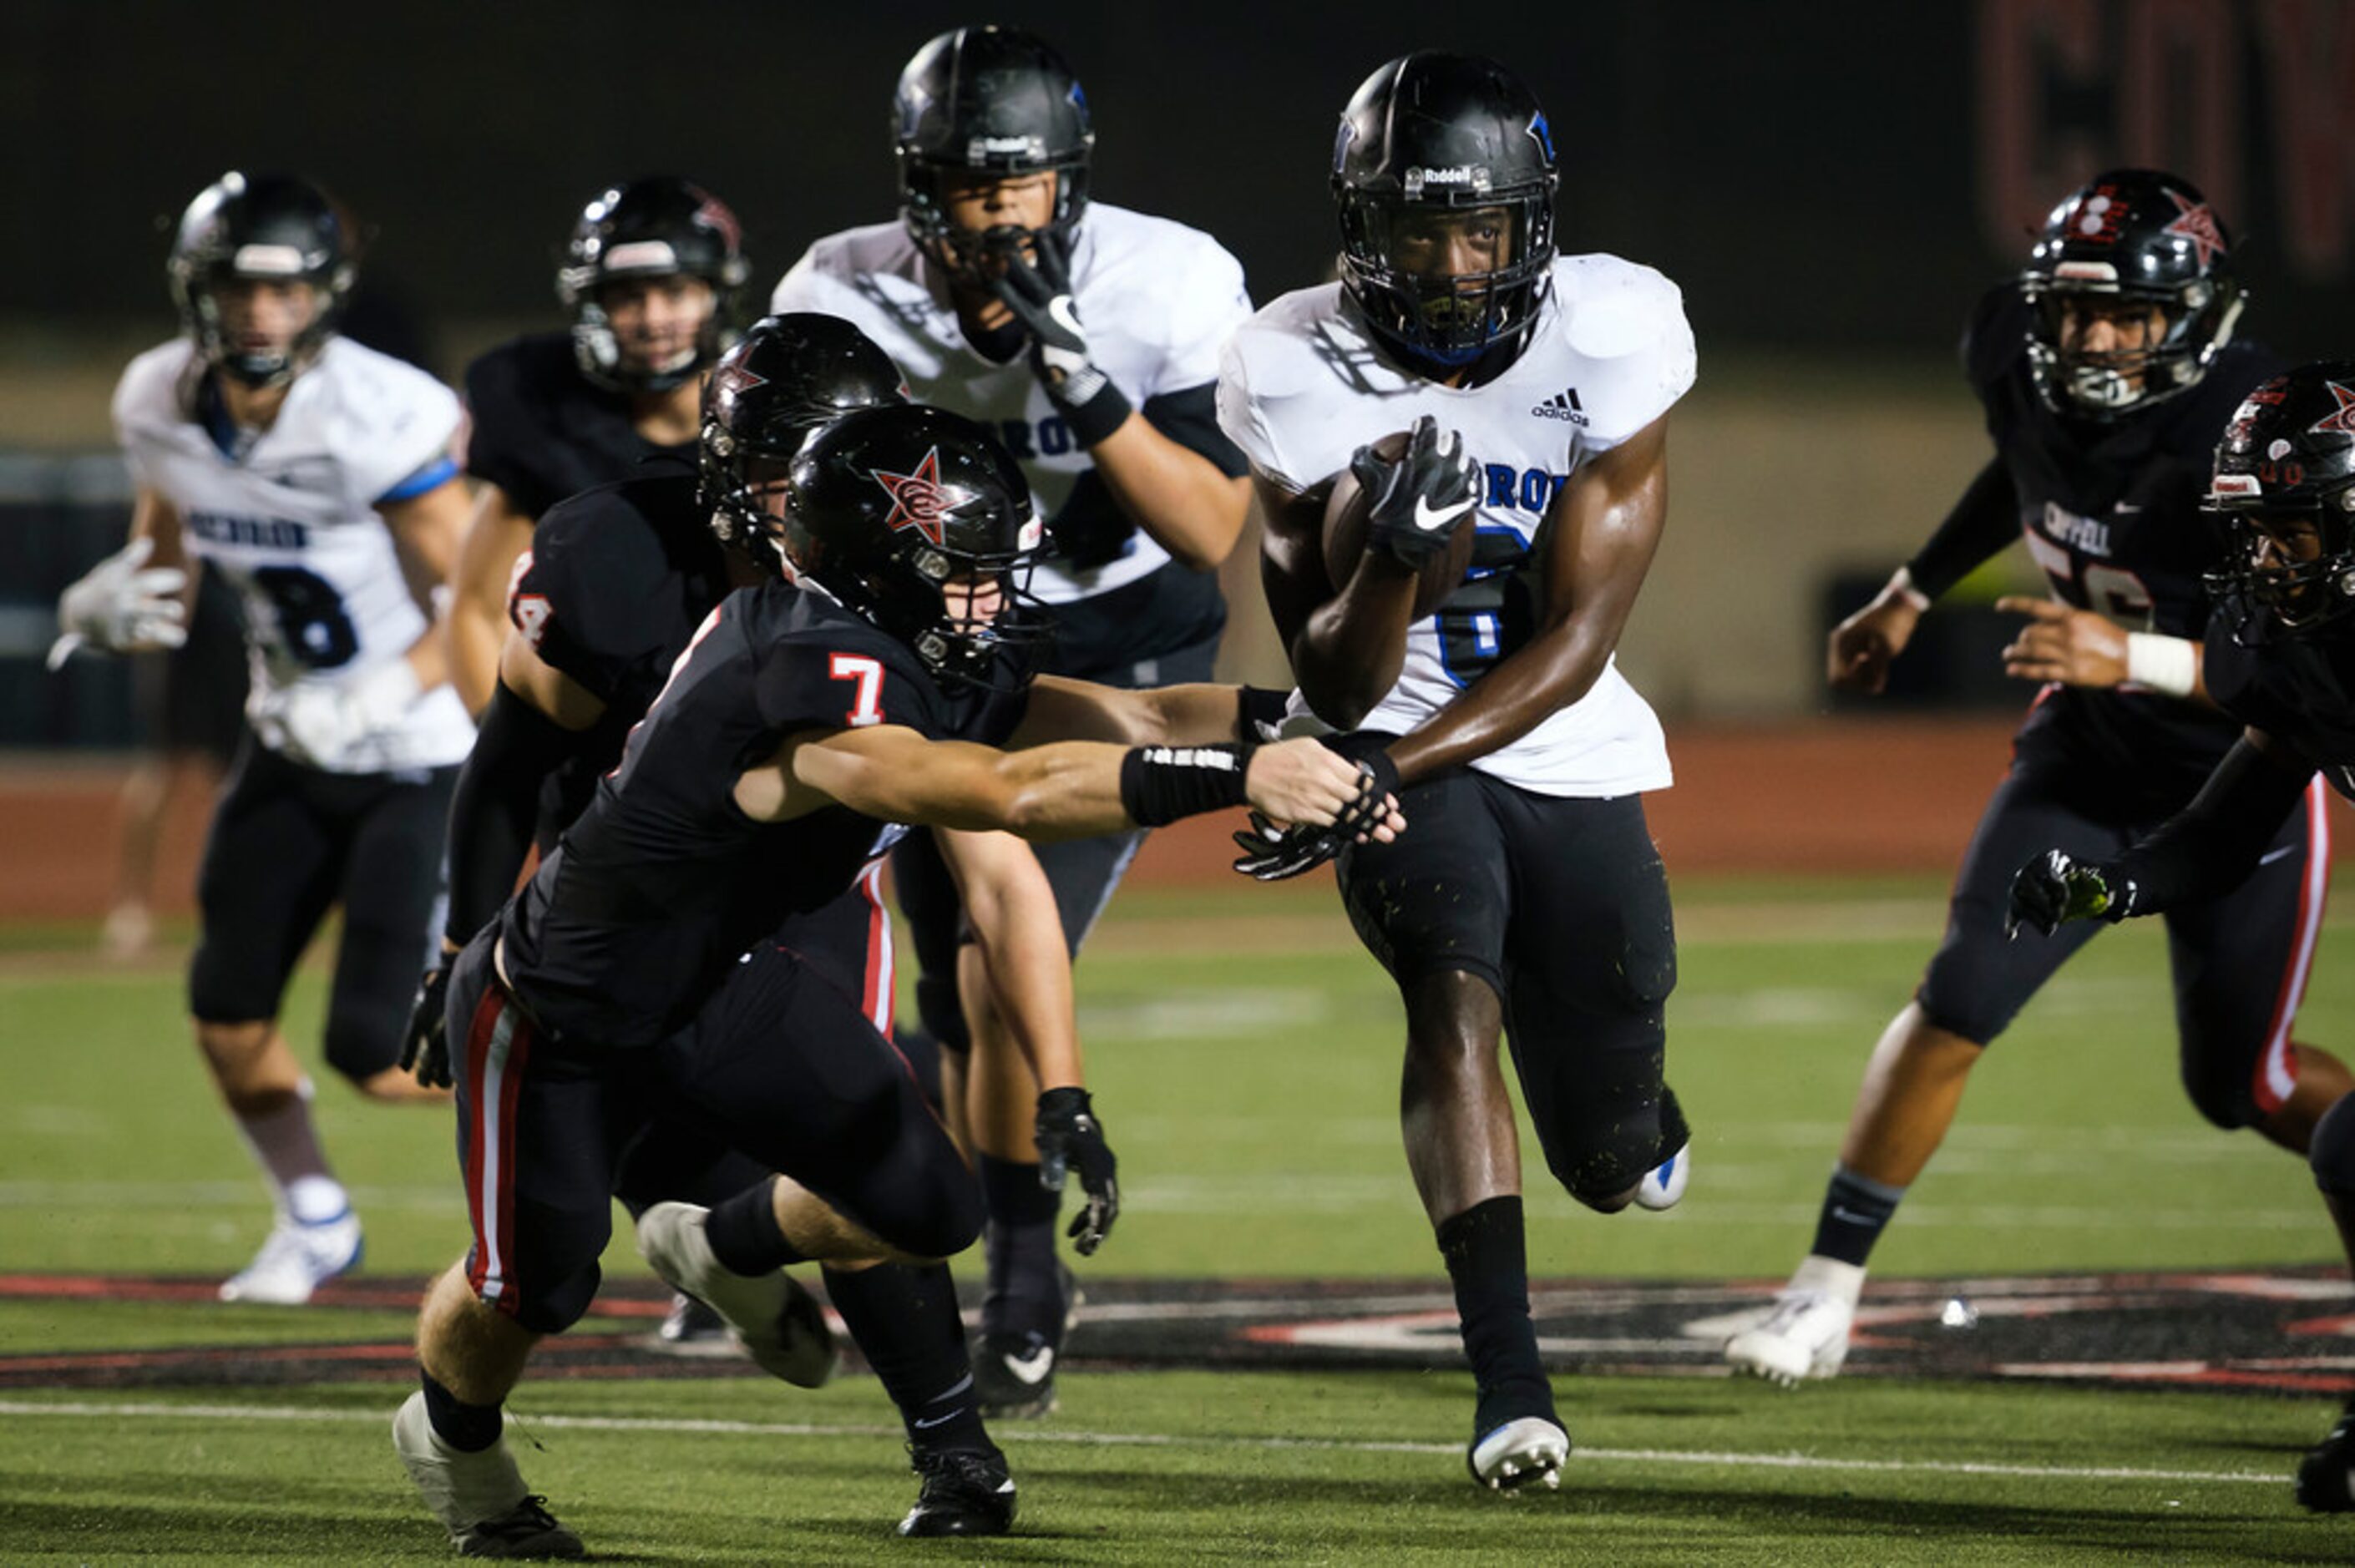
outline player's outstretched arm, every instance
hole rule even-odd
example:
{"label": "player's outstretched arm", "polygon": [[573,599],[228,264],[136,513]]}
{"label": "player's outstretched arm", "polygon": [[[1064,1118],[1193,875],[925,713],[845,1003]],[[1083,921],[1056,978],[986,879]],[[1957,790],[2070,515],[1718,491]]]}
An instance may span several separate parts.
{"label": "player's outstretched arm", "polygon": [[1123,747],[1091,741],[1061,741],[1011,752],[964,742],[931,740],[907,726],[884,726],[807,733],[789,737],[772,759],[741,774],[735,794],[739,806],[756,820],[782,821],[836,802],[881,821],[975,831],[1004,830],[1035,840],[1093,836],[1243,804],[1284,821],[1325,827],[1352,810],[1365,818],[1369,835],[1387,842],[1406,825],[1391,800],[1373,810],[1366,774],[1315,740],[1281,741],[1263,746]]}
{"label": "player's outstretched arm", "polygon": [[2313,779],[2314,763],[2279,739],[2252,726],[2222,760],[2192,801],[2153,833],[2111,862],[2088,864],[2051,850],[2023,864],[2013,880],[2008,925],[2015,933],[2023,926],[2049,935],[2066,920],[2083,918],[2118,919],[2157,914],[2223,896],[2245,880]]}
{"label": "player's outstretched arm", "polygon": [[485,484],[476,497],[463,539],[453,580],[448,630],[451,677],[470,714],[480,715],[491,699],[507,631],[507,593],[516,561],[531,540],[535,519],[517,508],[505,491],[496,484]]}
{"label": "player's outstretched arm", "polygon": [[2204,683],[2204,650],[2198,640],[2126,630],[2101,614],[2045,599],[2008,595],[1996,602],[1998,611],[2023,615],[2029,619],[2003,654],[2005,673],[2017,678],[2101,689],[2129,683],[2213,708]]}
{"label": "player's outstretched arm", "polygon": [[1657,548],[1667,509],[1667,420],[1665,415],[1575,472],[1551,503],[1540,538],[1545,540],[1539,620],[1530,639],[1423,725],[1388,748],[1402,780],[1409,782],[1468,762],[1518,740],[1547,717],[1583,697],[1607,667]]}
{"label": "player's outstretched arm", "polygon": [[1827,642],[1827,680],[1833,689],[1877,694],[1885,690],[1890,666],[1908,644],[1919,620],[1937,598],[2018,537],[2016,490],[1999,459],[1988,461],[1921,551],[1897,571],[1870,602],[1837,625]]}
{"label": "player's outstretched arm", "polygon": [[1282,695],[1266,690],[1211,683],[1124,690],[1063,677],[1040,676],[1032,683],[1023,721],[1006,745],[1011,750],[1060,740],[1097,740],[1125,746],[1194,746],[1262,740],[1259,720],[1281,724]]}
{"label": "player's outstretched arm", "polygon": [[448,625],[452,599],[446,591],[455,573],[472,506],[464,482],[454,476],[430,490],[403,500],[380,503],[378,512],[391,532],[410,589],[431,623],[426,632],[408,650],[406,661],[421,692],[447,683],[451,673]]}

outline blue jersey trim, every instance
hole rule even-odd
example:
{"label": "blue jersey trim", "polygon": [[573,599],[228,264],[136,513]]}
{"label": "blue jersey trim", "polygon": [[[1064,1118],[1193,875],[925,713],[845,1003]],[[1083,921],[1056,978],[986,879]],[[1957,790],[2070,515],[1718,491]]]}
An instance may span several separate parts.
{"label": "blue jersey trim", "polygon": [[460,471],[454,461],[443,455],[377,498],[376,504],[405,501],[424,493],[457,476]]}

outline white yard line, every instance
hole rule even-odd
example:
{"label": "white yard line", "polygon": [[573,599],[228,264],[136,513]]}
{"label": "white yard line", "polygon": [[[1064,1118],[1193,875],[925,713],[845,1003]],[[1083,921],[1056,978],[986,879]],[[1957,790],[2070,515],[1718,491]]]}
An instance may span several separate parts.
{"label": "white yard line", "polygon": [[[1573,1461],[1814,1471],[1967,1475],[2041,1479],[2151,1481],[2285,1485],[2289,1478],[2283,1473],[2181,1470],[2125,1467],[2045,1466],[1991,1462],[1855,1458],[1803,1454],[1581,1447],[1574,1451]],[[281,1422],[384,1426],[389,1419],[384,1412],[263,1405],[188,1404],[155,1402],[45,1402],[0,1400],[0,1416],[94,1419],[141,1418],[261,1423]],[[1456,1444],[1264,1436],[1200,1436],[1027,1430],[1001,1426],[999,1437],[1013,1442],[1150,1447],[1222,1447],[1251,1450],[1457,1455],[1462,1447]],[[522,1429],[780,1436],[851,1436],[897,1438],[902,1435],[898,1425],[744,1422],[709,1419],[516,1414]]]}

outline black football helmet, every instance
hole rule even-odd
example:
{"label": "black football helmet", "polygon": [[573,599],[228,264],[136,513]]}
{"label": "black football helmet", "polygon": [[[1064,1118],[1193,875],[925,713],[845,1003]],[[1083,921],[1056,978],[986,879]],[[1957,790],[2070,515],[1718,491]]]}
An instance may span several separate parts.
{"label": "black football helmet", "polygon": [[2341,618],[2355,602],[2355,361],[2311,363],[2255,387],[2241,404],[2216,450],[2213,477],[2204,510],[2224,526],[2226,562],[2207,585],[2242,642],[2254,641],[2274,631],[2303,637]]}
{"label": "black football helmet", "polygon": [[[2231,234],[2190,182],[2155,170],[2120,169],[2102,174],[2053,208],[2020,276],[2019,290],[2034,312],[2027,346],[2033,377],[2044,402],[2056,411],[2106,421],[2194,386],[2231,336],[2245,299],[2231,270]],[[2088,297],[2144,303],[2160,310],[2166,324],[2158,343],[2143,348],[2105,354],[2069,350],[2062,344],[2063,302]]]}
{"label": "black football helmet", "polygon": [[[1335,143],[1331,181],[1342,234],[1342,283],[1385,348],[1415,367],[1452,371],[1474,362],[1499,343],[1514,344],[1529,331],[1550,288],[1557,159],[1545,113],[1525,84],[1493,60],[1462,54],[1419,51],[1384,64],[1363,83],[1343,111]],[[1508,261],[1495,270],[1448,276],[1412,270],[1399,260],[1401,222],[1421,210],[1503,207],[1510,217]]]}
{"label": "black football helmet", "polygon": [[792,459],[813,430],[849,411],[905,402],[908,391],[897,365],[858,328],[841,318],[816,313],[794,313],[762,318],[720,356],[704,389],[699,449],[699,499],[722,543],[758,552],[765,546],[773,571],[780,563],[781,519],[762,504],[760,490],[784,483]]}
{"label": "black football helmet", "polygon": [[[218,370],[250,387],[282,385],[307,365],[333,333],[356,274],[348,237],[334,206],[320,190],[302,179],[283,175],[248,175],[232,170],[196,196],[181,218],[166,267],[170,288],[183,322],[205,359]],[[317,307],[310,323],[286,345],[261,349],[231,344],[224,326],[216,291],[221,283],[239,279],[304,282],[313,287]]]}
{"label": "black football helmet", "polygon": [[[1027,664],[1001,662],[1000,650],[1042,639],[1048,621],[1027,592],[1029,572],[1043,545],[1044,528],[1020,466],[985,427],[954,413],[923,405],[908,404],[850,412],[813,433],[792,461],[780,545],[791,579],[818,588],[902,643],[945,685],[987,685],[1027,677]],[[954,580],[991,580],[998,590],[996,611],[983,618],[956,612],[944,590]]]}
{"label": "black football helmet", "polygon": [[[701,187],[677,176],[653,176],[609,188],[589,202],[576,222],[557,274],[558,297],[571,313],[576,361],[591,383],[611,390],[663,391],[680,386],[714,363],[732,319],[735,296],[750,274],[750,263],[741,251],[741,225],[730,208]],[[655,371],[635,371],[626,366],[600,298],[603,285],[616,279],[683,275],[701,278],[714,291],[715,305],[690,360]]]}
{"label": "black football helmet", "polygon": [[919,49],[901,73],[895,100],[895,136],[903,221],[918,247],[962,279],[977,282],[986,278],[986,257],[1026,238],[1030,231],[1013,229],[971,235],[951,222],[941,201],[943,177],[956,173],[1007,176],[1050,171],[1058,177],[1050,229],[1068,244],[1086,207],[1093,133],[1086,99],[1068,65],[1047,42],[1019,28],[984,25],[943,32]]}

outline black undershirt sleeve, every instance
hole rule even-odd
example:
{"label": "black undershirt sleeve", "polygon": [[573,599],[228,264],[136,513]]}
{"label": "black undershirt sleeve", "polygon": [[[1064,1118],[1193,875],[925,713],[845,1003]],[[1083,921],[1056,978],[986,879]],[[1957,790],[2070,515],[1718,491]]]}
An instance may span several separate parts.
{"label": "black undershirt sleeve", "polygon": [[1933,535],[1906,565],[1914,588],[1934,601],[1975,569],[2020,536],[2017,493],[2009,473],[1999,460],[1991,460],[1968,486]]}
{"label": "black undershirt sleeve", "polygon": [[2150,836],[2137,842],[2108,868],[2114,885],[2122,878],[2134,885],[2130,914],[2139,916],[2214,899],[2232,891],[2244,881],[2306,789],[2313,774],[2260,750],[2244,736],[2228,752],[2193,800]]}
{"label": "black undershirt sleeve", "polygon": [[450,897],[445,934],[449,941],[462,946],[496,916],[512,893],[532,842],[542,780],[573,752],[581,740],[499,682],[455,786],[449,827]]}

